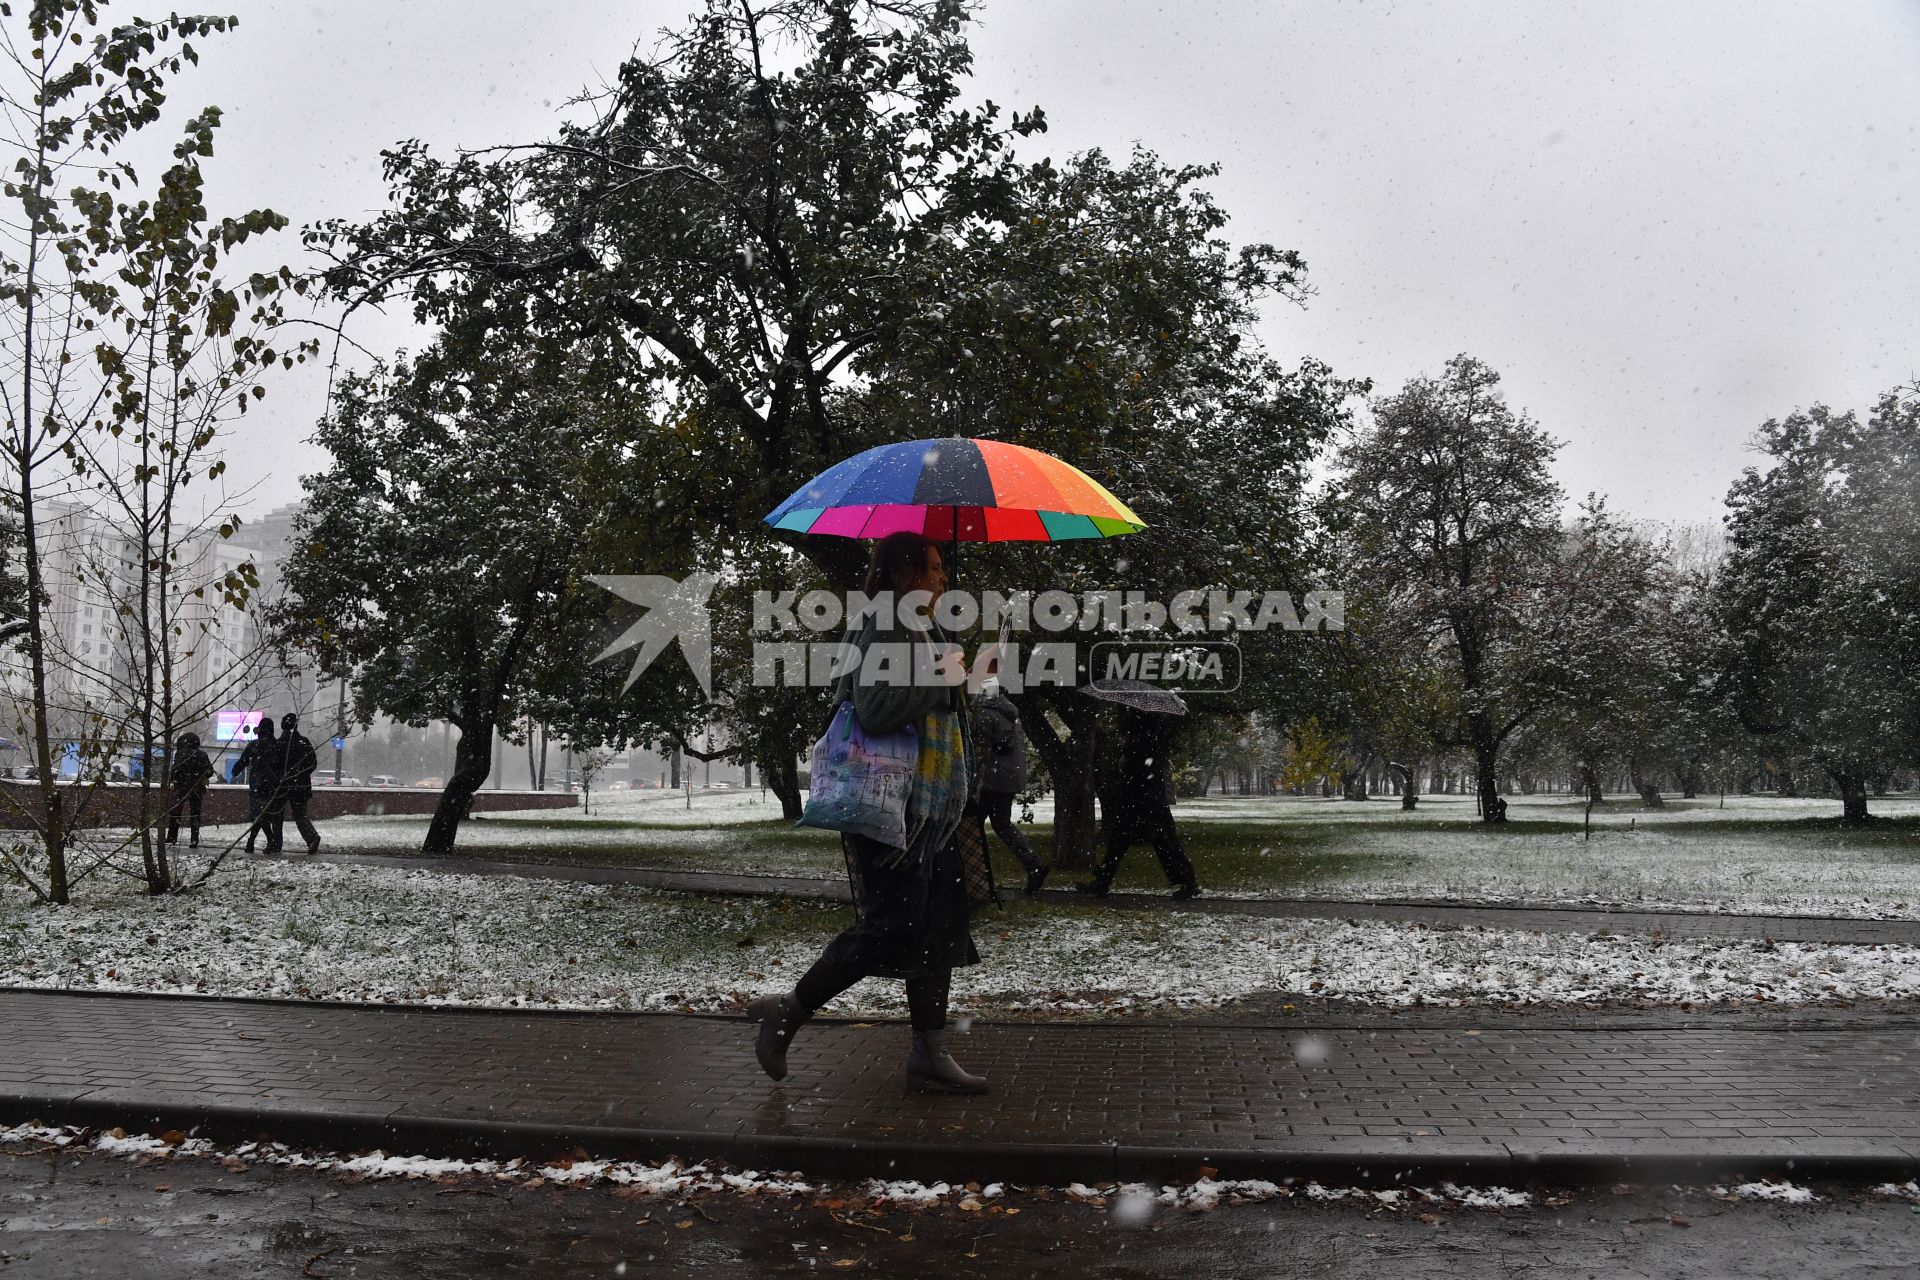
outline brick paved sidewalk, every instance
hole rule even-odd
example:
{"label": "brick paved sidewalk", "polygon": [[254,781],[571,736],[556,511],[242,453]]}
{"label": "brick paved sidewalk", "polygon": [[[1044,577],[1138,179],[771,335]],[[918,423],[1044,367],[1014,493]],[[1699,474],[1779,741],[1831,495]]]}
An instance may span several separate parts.
{"label": "brick paved sidewalk", "polygon": [[[1664,937],[1920,946],[1920,920],[1880,920],[1821,917],[1714,914],[1517,905],[1315,899],[1239,899],[1207,896],[1181,903],[1162,895],[1115,893],[1102,902],[1113,908],[1171,910],[1278,918],[1322,918],[1415,922],[1445,927],[1472,927],[1627,935],[1658,934]],[[375,854],[322,854],[317,860],[483,875],[516,876],[605,884],[628,884],[677,891],[735,896],[780,896],[843,902],[850,897],[845,879],[667,871],[654,869]],[[1066,890],[1048,890],[1041,896],[1048,900],[1090,901]],[[1020,891],[1003,887],[1002,893],[1016,897]]]}
{"label": "brick paved sidewalk", "polygon": [[1310,1176],[1346,1182],[1448,1177],[1482,1182],[1694,1179],[1732,1175],[1907,1177],[1920,1169],[1920,1027],[1594,1030],[1556,1026],[1305,1030],[1230,1026],[982,1024],[958,1040],[958,1056],[994,1081],[984,1099],[907,1094],[901,1086],[904,1026],[825,1020],[801,1032],[788,1081],[775,1085],[753,1067],[744,1020],[679,1016],[492,1012],[0,991],[0,1119],[186,1128],[237,1141],[266,1132],[283,1141],[341,1149],[548,1155],[582,1146],[595,1154],[708,1158],[823,1175],[1038,1181],[1175,1178],[1208,1164],[1228,1176]]}

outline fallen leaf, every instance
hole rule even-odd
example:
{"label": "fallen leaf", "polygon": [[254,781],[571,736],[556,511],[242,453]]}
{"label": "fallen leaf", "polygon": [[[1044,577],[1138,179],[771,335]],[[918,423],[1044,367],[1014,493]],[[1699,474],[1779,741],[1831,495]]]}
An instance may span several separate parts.
{"label": "fallen leaf", "polygon": [[172,1190],[171,1184],[156,1184],[153,1189],[157,1193],[166,1193]]}
{"label": "fallen leaf", "polygon": [[1683,1228],[1690,1228],[1692,1224],[1688,1219],[1677,1214],[1672,1214],[1668,1220],[1673,1226]]}
{"label": "fallen leaf", "polygon": [[179,1130],[168,1130],[161,1135],[160,1141],[169,1147],[176,1147],[182,1145],[186,1140],[186,1135]]}

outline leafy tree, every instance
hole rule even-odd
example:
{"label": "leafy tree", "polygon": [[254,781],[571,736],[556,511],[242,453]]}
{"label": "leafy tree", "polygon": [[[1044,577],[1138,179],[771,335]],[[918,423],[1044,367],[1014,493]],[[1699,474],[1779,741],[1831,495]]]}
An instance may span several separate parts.
{"label": "leafy tree", "polygon": [[444,340],[418,358],[345,378],[315,439],[333,457],[328,471],[309,478],[298,544],[284,566],[287,601],[276,611],[284,643],[312,651],[328,674],[353,679],[355,715],[365,725],[380,711],[410,725],[442,719],[460,731],[453,768],[425,838],[426,852],[450,852],[474,793],[491,773],[493,732],[512,728],[541,685],[571,673],[576,701],[606,696],[619,675],[589,666],[604,611],[581,563],[584,530],[604,521],[591,499],[618,500],[619,490],[598,483],[602,423],[563,369],[540,363],[504,326],[479,350]]}
{"label": "leafy tree", "polygon": [[[1312,359],[1289,368],[1248,335],[1267,303],[1304,302],[1309,292],[1301,255],[1262,244],[1235,246],[1222,234],[1228,217],[1205,187],[1212,166],[1172,167],[1138,149],[1121,165],[1097,151],[1020,172],[1012,200],[1022,215],[999,232],[960,241],[942,267],[936,323],[908,325],[895,358],[842,403],[878,436],[904,421],[955,422],[954,432],[988,434],[1068,458],[1124,499],[1149,527],[1141,535],[1060,545],[992,544],[963,548],[960,584],[1003,590],[1136,591],[1162,603],[1178,592],[1306,587],[1313,538],[1304,494],[1316,450],[1344,420],[1344,402],[1364,385],[1343,381]],[[1098,708],[1076,693],[1035,689],[1016,698],[1029,739],[1045,764],[1055,794],[1055,859],[1068,868],[1091,861],[1099,758],[1107,743]],[[1314,649],[1298,632],[1239,633],[1244,670],[1238,691],[1191,697],[1196,717],[1241,716],[1281,704],[1273,691],[1299,687]],[[1171,621],[1102,631],[1082,639],[1175,639]]]}
{"label": "leafy tree", "polygon": [[[13,866],[47,900],[66,902],[73,877],[68,854],[96,789],[55,784],[58,739],[76,739],[84,749],[83,772],[105,778],[108,762],[134,743],[141,754],[210,710],[211,685],[195,687],[181,661],[206,646],[207,619],[188,598],[242,603],[251,582],[244,572],[194,569],[187,562],[233,531],[232,519],[186,519],[178,502],[188,484],[216,482],[224,468],[213,445],[224,427],[265,391],[262,375],[307,353],[303,344],[273,345],[291,272],[251,275],[242,283],[222,277],[230,254],[250,237],[284,227],[286,219],[267,209],[215,220],[204,205],[201,161],[210,155],[220,112],[210,106],[189,120],[157,185],[147,188],[124,154],[133,135],[157,121],[173,80],[198,57],[192,41],[229,30],[232,18],[195,16],[103,24],[104,0],[43,0],[23,9],[0,3],[0,103],[12,126],[4,198],[17,208],[0,251],[0,304],[7,318],[11,373],[0,385],[6,422],[0,448],[21,572],[16,612],[6,626],[26,653],[31,752],[40,778],[38,804],[28,813],[46,869],[40,880]],[[54,504],[107,522],[117,546],[86,564],[127,644],[112,664],[95,664],[92,685],[74,694],[74,655],[60,654],[46,572],[49,528]],[[145,824],[139,832],[145,882],[156,894],[180,885]],[[161,780],[147,768],[143,789]]]}
{"label": "leafy tree", "polygon": [[[968,551],[964,583],[1154,589],[1211,585],[1238,571],[1274,576],[1303,539],[1297,498],[1316,445],[1334,425],[1348,388],[1312,362],[1284,370],[1246,337],[1261,298],[1305,296],[1297,254],[1224,242],[1225,215],[1201,188],[1208,169],[1168,169],[1143,152],[1121,166],[1094,152],[1061,166],[1016,161],[1009,143],[1043,128],[1043,118],[960,104],[970,61],[963,4],[801,0],[767,9],[714,0],[651,57],[630,59],[590,125],[564,127],[551,142],[437,160],[410,143],[388,155],[394,208],[366,225],[316,228],[313,240],[337,259],[329,283],[356,304],[403,292],[454,340],[493,328],[502,312],[547,348],[569,351],[600,402],[635,405],[633,425],[609,429],[602,442],[657,477],[657,489],[608,542],[726,555],[749,578],[769,563],[728,544],[815,470],[915,424],[914,434],[989,433],[1061,454],[1128,498],[1156,530],[1145,546]],[[1062,794],[1060,820],[1069,864],[1090,854],[1094,792],[1092,711],[1069,697],[1022,715]],[[811,736],[805,701],[737,690],[719,704],[736,750],[760,753],[771,778]],[[801,547],[838,585],[849,585],[866,548],[842,539],[809,539]],[[685,746],[685,709],[653,719],[650,732]]]}
{"label": "leafy tree", "polygon": [[1762,425],[1758,443],[1770,460],[1766,468],[1749,467],[1729,491],[1729,551],[1715,587],[1723,640],[1718,679],[1744,725],[1825,770],[1840,793],[1844,821],[1866,821],[1871,780],[1920,755],[1920,494],[1920,400],[1910,387],[1884,395],[1865,421],[1820,405]]}
{"label": "leafy tree", "polygon": [[1462,354],[1451,359],[1442,378],[1412,378],[1400,392],[1375,403],[1373,425],[1360,433],[1341,461],[1341,492],[1375,586],[1433,640],[1454,708],[1437,744],[1472,749],[1483,819],[1497,818],[1498,762],[1503,743],[1541,707],[1529,664],[1526,604],[1542,600],[1538,587],[1556,537],[1562,493],[1547,471],[1558,445],[1535,424],[1509,407],[1497,390],[1499,375],[1480,360]]}
{"label": "leafy tree", "polygon": [[972,59],[964,34],[966,6],[956,0],[795,0],[758,9],[743,0],[713,0],[650,55],[627,59],[589,125],[565,124],[551,141],[437,160],[412,141],[386,154],[394,208],[368,224],[316,227],[311,239],[338,259],[329,283],[358,304],[406,291],[421,318],[456,329],[490,325],[490,296],[507,285],[528,299],[528,331],[584,345],[598,378],[673,426],[704,456],[743,459],[726,484],[687,485],[675,498],[726,511],[737,529],[768,509],[818,463],[841,453],[830,407],[836,376],[886,362],[904,326],[938,314],[940,248],[978,225],[1007,222],[1013,139],[1044,127],[1038,112],[1005,120],[996,106],[964,107],[957,100]]}
{"label": "leafy tree", "polygon": [[1660,777],[1674,753],[1673,723],[1679,699],[1676,589],[1664,550],[1619,521],[1599,498],[1590,497],[1556,551],[1541,590],[1543,605],[1532,612],[1542,623],[1528,642],[1536,684],[1550,695],[1540,715],[1542,730],[1562,747],[1593,802],[1601,798],[1601,776],[1614,760],[1623,760],[1646,808],[1661,807]]}

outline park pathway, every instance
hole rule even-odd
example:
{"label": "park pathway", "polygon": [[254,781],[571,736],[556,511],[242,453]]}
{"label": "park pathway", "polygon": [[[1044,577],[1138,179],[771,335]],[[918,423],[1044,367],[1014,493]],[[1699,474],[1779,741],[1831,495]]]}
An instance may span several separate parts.
{"label": "park pathway", "polygon": [[0,990],[0,1120],[187,1130],[238,1142],[260,1136],[326,1149],[544,1157],[583,1148],[594,1155],[717,1158],[750,1167],[835,1175],[1047,1182],[1174,1179],[1208,1166],[1225,1176],[1312,1177],[1378,1185],[1444,1177],[1481,1183],[1692,1180],[1736,1175],[1910,1177],[1920,1168],[1920,1026],[1894,1019],[1853,1026],[1784,1027],[1760,1022],[1711,1027],[1596,1029],[1547,1017],[1475,1027],[1267,1027],[1212,1024],[977,1024],[956,1045],[960,1058],[994,1082],[985,1098],[911,1095],[900,1084],[908,1033],[900,1024],[821,1020],[799,1035],[786,1082],[770,1083],[752,1062],[749,1024],[736,1017],[458,1010],[81,994]]}

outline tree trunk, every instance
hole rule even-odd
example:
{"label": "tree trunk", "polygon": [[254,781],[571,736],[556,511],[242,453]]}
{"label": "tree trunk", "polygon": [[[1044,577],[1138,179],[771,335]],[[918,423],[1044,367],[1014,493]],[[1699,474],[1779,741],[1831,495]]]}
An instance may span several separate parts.
{"label": "tree trunk", "polygon": [[1660,809],[1664,807],[1664,801],[1660,791],[1657,777],[1650,777],[1641,772],[1637,762],[1629,761],[1629,779],[1633,788],[1640,796],[1644,807],[1648,809]]}
{"label": "tree trunk", "polygon": [[1580,772],[1580,784],[1586,792],[1589,806],[1598,805],[1604,802],[1604,794],[1596,769],[1590,765],[1582,764]]}
{"label": "tree trunk", "polygon": [[462,729],[462,735],[455,747],[455,770],[442,793],[423,845],[423,852],[431,854],[448,854],[453,853],[460,823],[470,811],[473,795],[485,783],[492,766],[492,721]]}
{"label": "tree trunk", "polygon": [[1829,770],[1830,776],[1841,797],[1843,810],[1842,821],[1845,825],[1863,824],[1871,820],[1868,810],[1867,779],[1864,775]]}
{"label": "tree trunk", "polygon": [[1055,802],[1053,865],[1063,869],[1084,869],[1093,866],[1096,828],[1097,744],[1098,722],[1086,698],[1068,696],[1054,705],[1070,732],[1063,740],[1037,704],[1021,703],[1021,720],[1029,739],[1047,767],[1053,786]]}
{"label": "tree trunk", "polygon": [[796,763],[792,757],[782,757],[769,761],[760,761],[761,774],[765,783],[781,803],[783,819],[796,822],[802,814],[803,806]]}
{"label": "tree trunk", "polygon": [[1418,803],[1416,770],[1412,766],[1392,762],[1389,766],[1399,781],[1401,789],[1400,806],[1403,811],[1414,811]]}
{"label": "tree trunk", "polygon": [[1366,771],[1373,758],[1369,755],[1354,767],[1342,772],[1340,782],[1343,799],[1351,801],[1364,801],[1369,798],[1366,776]]}
{"label": "tree trunk", "polygon": [[1475,761],[1476,783],[1480,815],[1483,822],[1505,821],[1504,804],[1500,801],[1497,772],[1498,743],[1494,726],[1490,717],[1482,711],[1468,714],[1468,728]]}

